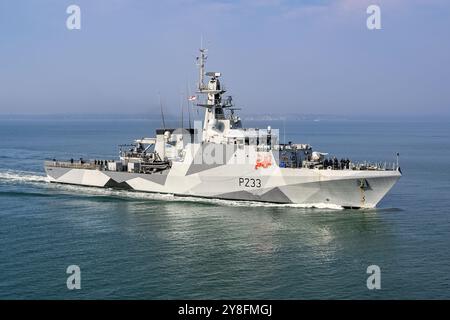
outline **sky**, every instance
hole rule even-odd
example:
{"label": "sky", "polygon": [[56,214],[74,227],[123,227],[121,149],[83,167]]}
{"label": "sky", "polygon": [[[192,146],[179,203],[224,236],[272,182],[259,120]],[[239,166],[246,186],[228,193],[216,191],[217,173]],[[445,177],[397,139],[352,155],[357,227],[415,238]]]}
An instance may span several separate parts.
{"label": "sky", "polygon": [[[179,113],[180,99],[194,89],[198,73],[195,63],[201,37],[208,50],[207,71],[222,71],[223,81],[238,107],[242,107],[244,113],[286,113],[352,115],[450,115],[450,1],[444,0],[175,0],[162,1],[141,0],[0,0],[0,114],[77,114],[84,113],[107,114],[135,114],[156,112],[159,107],[159,94],[168,113]],[[66,28],[67,7],[74,4],[81,8],[81,30],[70,30]],[[373,3],[381,8],[381,30],[368,30],[366,8]]]}

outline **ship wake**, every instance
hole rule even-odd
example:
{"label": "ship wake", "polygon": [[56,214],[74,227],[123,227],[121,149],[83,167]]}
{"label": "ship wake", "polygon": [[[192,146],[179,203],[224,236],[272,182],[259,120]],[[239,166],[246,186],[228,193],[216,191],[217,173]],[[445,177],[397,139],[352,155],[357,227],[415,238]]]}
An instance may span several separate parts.
{"label": "ship wake", "polygon": [[5,171],[0,171],[0,183],[44,183],[49,182],[49,180],[45,174],[43,173],[24,171],[18,171],[9,170]]}
{"label": "ship wake", "polygon": [[218,205],[222,206],[245,207],[300,208],[305,209],[314,208],[321,209],[340,210],[344,209],[342,206],[325,203],[297,204],[282,204],[240,200],[232,200],[216,199],[187,196],[181,196],[172,194],[152,193],[124,190],[117,190],[113,189],[71,185],[59,184],[50,184],[48,177],[43,174],[38,172],[18,171],[9,171],[0,172],[0,184],[33,184],[45,188],[54,193],[79,196],[92,197],[109,197],[117,199],[132,200],[138,200],[168,201]]}

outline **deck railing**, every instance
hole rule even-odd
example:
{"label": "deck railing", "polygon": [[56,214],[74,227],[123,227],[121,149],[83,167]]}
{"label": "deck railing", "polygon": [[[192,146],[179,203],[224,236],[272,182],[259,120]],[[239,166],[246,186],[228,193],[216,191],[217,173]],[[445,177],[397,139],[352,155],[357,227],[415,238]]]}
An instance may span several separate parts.
{"label": "deck railing", "polygon": [[350,162],[348,166],[346,165],[342,166],[339,161],[337,167],[333,164],[326,167],[324,166],[323,162],[312,162],[308,161],[303,163],[303,168],[314,168],[322,170],[358,170],[365,171],[363,170],[372,171],[395,171],[399,169],[399,168],[395,162],[387,162],[381,163],[377,162],[373,163],[369,162]]}
{"label": "deck railing", "polygon": [[82,169],[104,169],[105,165],[96,164],[91,162],[88,162],[82,163],[78,161],[71,163],[73,162],[65,161],[45,161],[45,166],[59,167],[61,168]]}

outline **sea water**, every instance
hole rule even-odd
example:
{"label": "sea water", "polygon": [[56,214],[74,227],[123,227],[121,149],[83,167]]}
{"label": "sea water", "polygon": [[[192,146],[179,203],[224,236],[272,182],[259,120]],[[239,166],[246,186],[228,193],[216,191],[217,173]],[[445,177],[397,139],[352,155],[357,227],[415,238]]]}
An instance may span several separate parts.
{"label": "sea water", "polygon": [[[47,159],[110,159],[118,156],[117,146],[145,136],[152,136],[160,121],[134,118],[66,117],[52,117],[0,118],[0,299],[119,299],[223,298],[286,299],[359,299],[450,298],[450,122],[444,119],[284,121],[248,121],[245,126],[279,128],[281,140],[312,144],[315,149],[339,158],[346,157],[359,161],[395,161],[395,154],[399,152],[403,176],[375,210],[343,210],[338,207],[264,204],[253,202],[210,200],[106,189],[48,184],[42,164]],[[66,283],[67,277],[66,268],[75,264],[81,269],[81,290],[68,290]],[[367,266],[378,265],[381,271],[381,290],[369,290],[367,286]]]}

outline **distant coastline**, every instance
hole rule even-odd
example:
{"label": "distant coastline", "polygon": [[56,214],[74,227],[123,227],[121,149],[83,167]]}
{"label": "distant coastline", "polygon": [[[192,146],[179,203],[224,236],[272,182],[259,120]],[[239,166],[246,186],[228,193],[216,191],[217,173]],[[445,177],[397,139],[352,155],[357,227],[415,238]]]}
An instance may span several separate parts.
{"label": "distant coastline", "polygon": [[[273,113],[269,114],[263,113],[245,113],[238,115],[245,121],[311,121],[315,122],[326,121],[395,121],[442,122],[446,122],[450,121],[450,115],[390,115],[386,114],[370,115],[359,114],[349,115],[317,114],[283,113]],[[65,121],[88,120],[118,120],[161,121],[161,117],[159,112],[150,112],[148,113],[112,114],[90,114],[86,113],[74,114],[65,114],[61,113],[49,114],[0,114],[0,120],[52,120]],[[164,114],[165,119],[169,121],[180,121],[182,115]],[[197,113],[191,113],[191,120],[203,119],[203,113]],[[184,117],[184,122],[188,124],[188,116],[185,112]]]}

